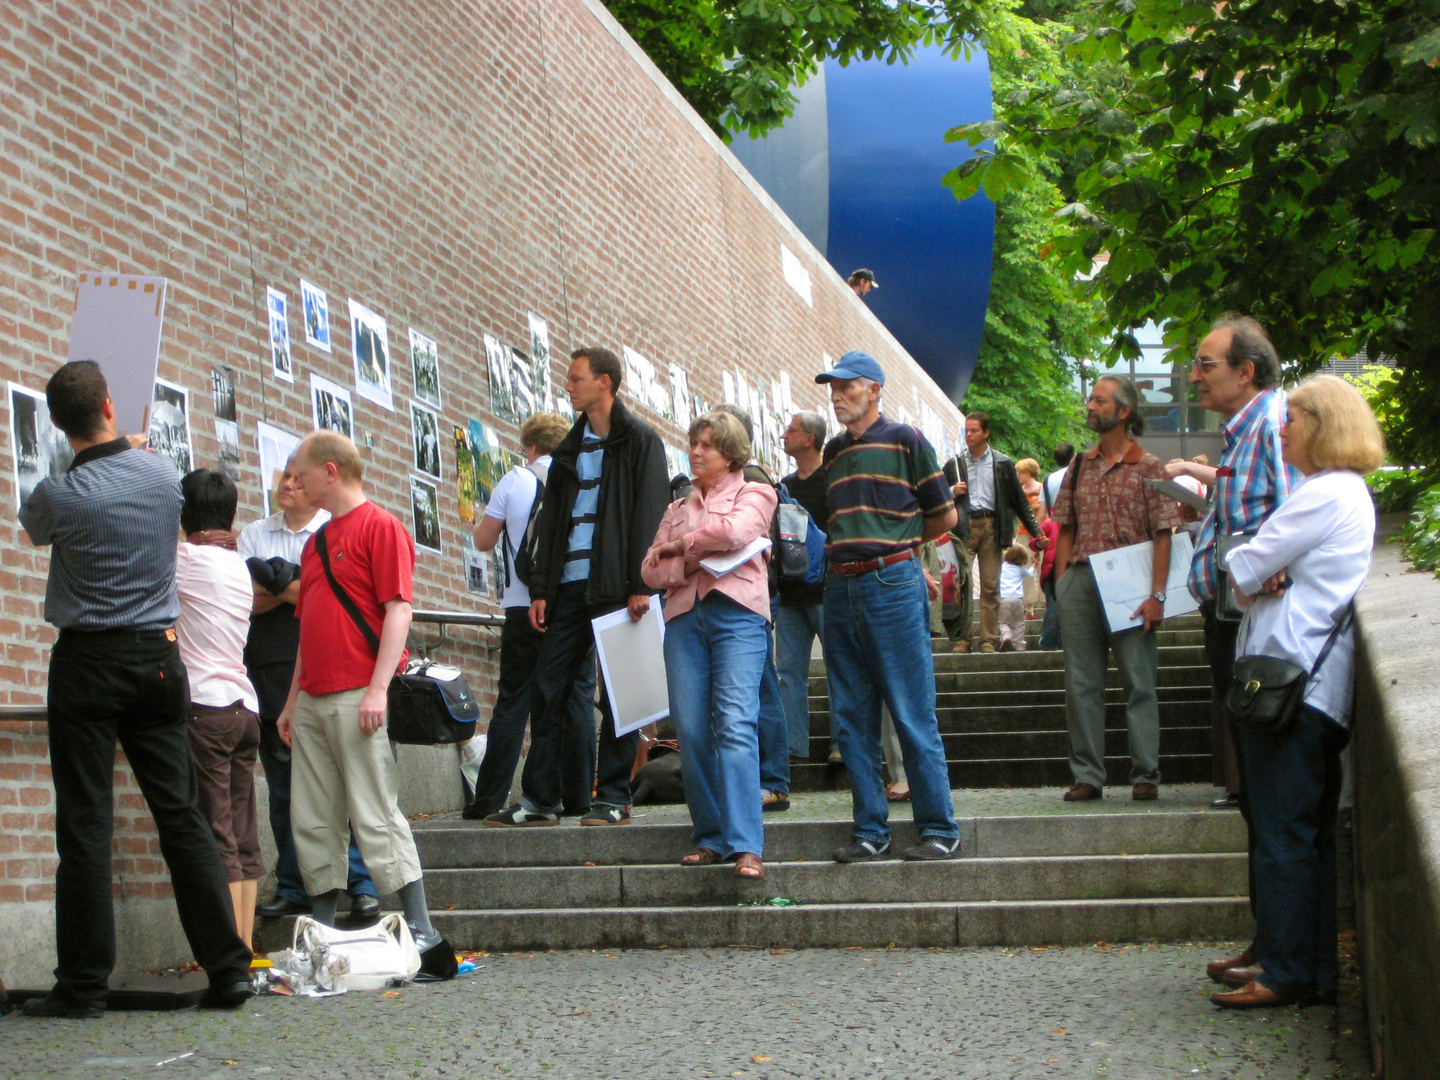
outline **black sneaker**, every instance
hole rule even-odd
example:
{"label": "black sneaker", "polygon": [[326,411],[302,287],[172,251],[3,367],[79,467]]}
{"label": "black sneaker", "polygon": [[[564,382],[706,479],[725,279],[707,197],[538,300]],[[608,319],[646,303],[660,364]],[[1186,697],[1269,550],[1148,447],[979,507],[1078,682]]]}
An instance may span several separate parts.
{"label": "black sneaker", "polygon": [[483,825],[489,827],[525,827],[558,825],[561,821],[558,814],[529,811],[521,804],[517,803],[497,813],[489,815],[483,819]]}
{"label": "black sneaker", "polygon": [[219,985],[211,985],[202,996],[200,1002],[202,1008],[237,1009],[255,996],[253,988],[248,978],[241,978]]}
{"label": "black sneaker", "polygon": [[603,806],[595,806],[580,819],[580,826],[604,826],[627,825],[631,823],[631,818],[625,807]]}
{"label": "black sneaker", "polygon": [[22,1015],[39,1018],[93,1019],[101,1017],[107,1012],[104,1002],[75,1002],[52,993],[43,997],[27,999],[21,1006]]}
{"label": "black sneaker", "polygon": [[953,839],[934,836],[923,839],[920,843],[901,852],[901,858],[910,861],[934,861],[952,859],[960,853],[960,841],[958,837]]}
{"label": "black sneaker", "polygon": [[471,801],[462,809],[462,818],[465,820],[482,820],[494,812],[486,810],[484,806],[475,801]]}
{"label": "black sneaker", "polygon": [[884,858],[888,853],[890,845],[888,841],[878,844],[866,840],[856,839],[848,847],[837,849],[833,852],[833,859],[837,862],[844,864],[863,862]]}

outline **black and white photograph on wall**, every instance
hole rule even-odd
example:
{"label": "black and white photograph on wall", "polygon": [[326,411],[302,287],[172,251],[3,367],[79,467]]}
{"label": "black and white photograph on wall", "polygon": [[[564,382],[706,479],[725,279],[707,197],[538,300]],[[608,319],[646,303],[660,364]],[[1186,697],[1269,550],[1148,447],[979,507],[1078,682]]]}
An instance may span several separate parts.
{"label": "black and white photograph on wall", "polygon": [[311,374],[311,383],[314,430],[332,430],[354,440],[352,399],[349,390],[339,386],[320,376]]}
{"label": "black and white photograph on wall", "polygon": [[362,397],[388,410],[393,410],[391,370],[387,323],[384,319],[351,298],[348,302],[349,309],[356,392]]}
{"label": "black and white photograph on wall", "polygon": [[211,363],[213,410],[217,419],[232,421],[237,421],[236,401],[233,369],[223,365]]}
{"label": "black and white photograph on wall", "polygon": [[410,327],[409,332],[409,342],[416,398],[435,409],[441,408],[440,377],[438,363],[438,348],[434,340]]}
{"label": "black and white photograph on wall", "polygon": [[513,382],[509,350],[492,335],[487,334],[483,337],[491,394],[491,407],[497,418],[503,421],[513,422],[518,419]]}
{"label": "black and white photograph on wall", "polygon": [[438,437],[438,416],[432,411],[412,402],[411,407],[412,434],[414,469],[427,474],[436,480],[440,479],[440,453]]}
{"label": "black and white photograph on wall", "polygon": [[491,593],[490,582],[490,560],[488,552],[482,552],[476,547],[471,533],[467,530],[461,530],[464,571],[467,592],[472,595],[483,597],[489,597]]}
{"label": "black and white photograph on wall", "polygon": [[331,351],[331,327],[328,309],[328,296],[324,291],[301,279],[300,284],[302,296],[303,317],[306,343],[327,353]]}
{"label": "black and white photograph on wall", "polygon": [[288,322],[288,299],[286,294],[272,287],[267,287],[266,294],[268,330],[273,373],[276,378],[293,383],[293,365]]}
{"label": "black and white photograph on wall", "polygon": [[674,424],[687,432],[693,418],[691,414],[691,398],[687,373],[672,363],[669,367]]}
{"label": "black and white photograph on wall", "polygon": [[539,410],[533,380],[533,370],[530,363],[530,357],[519,348],[512,346],[510,350],[511,364],[511,384],[513,390],[516,422],[521,422]]}
{"label": "black and white photograph on wall", "polygon": [[75,455],[65,434],[51,424],[45,395],[10,382],[11,444],[14,453],[15,487],[18,507],[22,508],[38,483],[46,477],[64,474]]}
{"label": "black and white photograph on wall", "polygon": [[437,485],[419,477],[411,476],[410,480],[413,522],[413,537],[417,547],[437,553],[441,553],[440,526]]}
{"label": "black and white photograph on wall", "polygon": [[546,322],[538,315],[529,312],[528,321],[530,340],[530,353],[532,364],[532,385],[535,401],[535,411],[549,410],[552,398],[551,357],[550,342]]}
{"label": "black and white photograph on wall", "polygon": [[231,420],[227,420],[216,418],[215,423],[216,437],[218,446],[217,455],[217,470],[234,481],[240,480],[239,465],[240,460],[238,422]]}
{"label": "black and white photograph on wall", "polygon": [[158,378],[155,383],[148,433],[148,448],[171,460],[177,471],[177,475],[182,477],[193,469],[193,459],[188,412],[188,391]]}

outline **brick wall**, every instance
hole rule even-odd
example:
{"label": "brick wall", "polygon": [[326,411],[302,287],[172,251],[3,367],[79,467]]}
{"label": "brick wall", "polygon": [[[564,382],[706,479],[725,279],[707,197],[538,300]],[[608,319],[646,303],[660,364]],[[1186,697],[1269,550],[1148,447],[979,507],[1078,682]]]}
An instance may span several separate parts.
{"label": "brick wall", "polygon": [[[529,311],[548,321],[557,386],[570,348],[594,342],[637,349],[665,373],[676,363],[706,403],[722,401],[722,371],[743,368],[753,385],[790,373],[797,405],[817,408],[825,399],[811,380],[825,358],[863,347],[887,367],[889,414],[929,415],[954,432],[956,411],[686,107],[594,0],[417,0],[267,3],[10,0],[0,15],[0,376],[38,391],[66,353],[77,275],[85,269],[164,276],[171,280],[159,376],[190,389],[195,462],[214,467],[217,451],[208,399],[211,362],[234,368],[241,438],[242,521],[261,515],[255,422],[302,432],[310,428],[309,374],[353,387],[345,299],[354,298],[389,321],[396,410],[388,413],[355,396],[356,436],[368,461],[370,496],[408,522],[410,372],[405,331],[412,326],[438,341],[442,386],[442,555],[420,554],[416,605],[456,610],[486,606],[464,592],[455,465],[447,425],[476,418],[494,426],[514,450],[516,428],[492,415],[481,335],[525,346]],[[0,902],[45,900],[52,869],[42,728],[0,732]],[[0,703],[42,702],[51,629],[40,618],[47,555],[27,548],[12,513],[0,519]],[[128,888],[161,890],[147,815],[122,783],[115,854],[129,866]],[[265,286],[288,293],[296,382],[288,385],[270,375]],[[299,314],[301,277],[328,291],[335,337],[331,355],[306,346]],[[452,632],[476,689],[491,697],[494,674],[479,631]],[[784,246],[811,278],[813,304],[803,300],[781,272]],[[0,498],[13,500],[9,424],[0,435]],[[683,446],[680,429],[641,408],[669,444]]]}

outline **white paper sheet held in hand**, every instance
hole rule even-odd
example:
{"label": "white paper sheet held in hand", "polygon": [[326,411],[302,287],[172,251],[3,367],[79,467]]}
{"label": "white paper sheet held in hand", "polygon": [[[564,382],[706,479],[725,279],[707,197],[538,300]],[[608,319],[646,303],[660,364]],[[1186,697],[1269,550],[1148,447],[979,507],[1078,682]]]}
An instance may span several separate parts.
{"label": "white paper sheet held in hand", "polygon": [[616,735],[620,736],[667,717],[669,713],[668,686],[663,652],[664,622],[658,597],[652,597],[650,609],[639,621],[631,621],[627,607],[594,619],[592,623],[602,675],[612,710]]}
{"label": "white paper sheet held in hand", "polygon": [[717,578],[725,575],[769,548],[771,544],[769,537],[761,535],[735,551],[716,554],[700,559],[699,565]]}
{"label": "white paper sheet held in hand", "polygon": [[[1143,625],[1143,618],[1131,616],[1152,591],[1153,541],[1145,542],[1104,552],[1089,559],[1109,628],[1116,632]],[[1172,533],[1170,566],[1165,589],[1167,595],[1164,611],[1166,619],[1198,610],[1198,604],[1186,587],[1193,551],[1192,541],[1187,533]]]}

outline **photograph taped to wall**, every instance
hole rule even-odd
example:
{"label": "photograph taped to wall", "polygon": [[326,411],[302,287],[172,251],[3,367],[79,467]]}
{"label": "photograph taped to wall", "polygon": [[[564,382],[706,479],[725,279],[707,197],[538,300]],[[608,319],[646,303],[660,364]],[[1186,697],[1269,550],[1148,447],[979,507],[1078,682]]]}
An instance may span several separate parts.
{"label": "photograph taped to wall", "polygon": [[439,422],[436,413],[412,401],[411,408],[412,437],[414,469],[439,481],[441,473],[441,459],[438,436]]}
{"label": "photograph taped to wall", "polygon": [[470,419],[470,439],[475,472],[475,488],[477,509],[487,505],[495,487],[510,467],[509,457],[500,445],[498,435],[492,426]]}
{"label": "photograph taped to wall", "polygon": [[301,279],[302,309],[306,343],[325,352],[331,352],[331,325],[328,310],[328,297],[325,291]]}
{"label": "photograph taped to wall", "polygon": [[669,478],[673,481],[677,477],[691,477],[691,472],[688,453],[684,450],[669,444],[665,444],[665,453]]}
{"label": "photograph taped to wall", "polygon": [[509,349],[493,336],[485,333],[483,340],[491,392],[491,411],[502,421],[514,422],[519,418],[516,404],[511,361]]}
{"label": "photograph taped to wall", "polygon": [[14,460],[17,508],[22,508],[38,483],[47,477],[62,475],[73,461],[74,453],[67,437],[51,423],[45,395],[10,382],[11,444]]}
{"label": "photograph taped to wall", "polygon": [[262,421],[257,423],[257,443],[263,499],[267,515],[280,512],[280,508],[274,499],[286,464],[301,444],[301,437]]}
{"label": "photograph taped to wall", "polygon": [[416,476],[411,476],[410,481],[413,523],[414,527],[413,537],[417,548],[441,554],[440,521],[438,507],[438,492],[435,484]]}
{"label": "photograph taped to wall", "polygon": [[527,317],[530,339],[530,355],[532,366],[532,388],[534,396],[534,411],[543,411],[549,408],[552,397],[551,354],[548,330],[544,319],[534,313],[529,313]]}
{"label": "photograph taped to wall", "polygon": [[237,420],[236,400],[233,369],[223,365],[211,363],[213,411],[216,418],[233,422]]}
{"label": "photograph taped to wall", "polygon": [[491,595],[490,578],[491,565],[489,552],[482,552],[476,546],[472,535],[469,530],[462,530],[462,558],[467,592],[472,595],[487,598]]}
{"label": "photograph taped to wall", "polygon": [[348,299],[356,393],[361,397],[393,412],[391,365],[386,320],[353,299]]}
{"label": "photograph taped to wall", "polygon": [[294,383],[293,362],[288,324],[288,299],[286,294],[272,287],[266,287],[266,297],[268,330],[273,376],[289,383]]}
{"label": "photograph taped to wall", "polygon": [[238,422],[216,418],[215,428],[218,447],[217,456],[217,470],[234,481],[238,481],[240,456]]}
{"label": "photograph taped to wall", "polygon": [[79,273],[67,360],[94,360],[104,372],[116,414],[116,429],[121,434],[147,431],[162,335],[167,287],[166,278],[108,274],[89,271]]}
{"label": "photograph taped to wall", "polygon": [[408,334],[416,398],[435,409],[441,408],[440,379],[437,342],[410,327]]}
{"label": "photograph taped to wall", "polygon": [[188,410],[189,393],[180,386],[158,379],[154,383],[154,398],[151,408],[150,425],[148,431],[148,448],[170,460],[176,469],[178,476],[182,477],[193,469],[193,457]]}
{"label": "photograph taped to wall", "polygon": [[529,356],[517,347],[511,346],[510,350],[511,366],[511,383],[514,394],[515,418],[517,422],[521,422],[537,411],[536,397],[533,384],[533,374]]}
{"label": "photograph taped to wall", "polygon": [[673,406],[673,421],[683,430],[687,431],[692,421],[691,394],[689,387],[687,373],[672,363],[669,368]]}
{"label": "photograph taped to wall", "polygon": [[354,436],[352,399],[349,390],[313,373],[310,377],[314,429],[335,431],[353,440]]}
{"label": "photograph taped to wall", "polygon": [[477,500],[475,482],[475,466],[468,426],[452,425],[457,481],[457,494],[461,519],[466,523],[470,523],[475,519]]}

